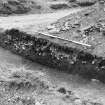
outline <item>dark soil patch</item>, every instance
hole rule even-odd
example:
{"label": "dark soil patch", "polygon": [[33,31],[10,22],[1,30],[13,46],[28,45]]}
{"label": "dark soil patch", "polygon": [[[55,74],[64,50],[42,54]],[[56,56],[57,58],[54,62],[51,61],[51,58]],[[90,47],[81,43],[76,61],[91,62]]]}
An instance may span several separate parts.
{"label": "dark soil patch", "polygon": [[56,9],[54,10],[61,9],[66,9],[70,7],[66,4],[53,4],[49,7],[52,9]]}
{"label": "dark soil patch", "polygon": [[90,2],[86,1],[88,2],[78,2],[77,4],[82,7],[91,6],[95,4],[95,2]]}
{"label": "dark soil patch", "polygon": [[59,88],[57,91],[63,94],[66,94],[66,89],[64,88]]}
{"label": "dark soil patch", "polygon": [[36,62],[50,67],[59,69],[60,70],[74,74],[78,74],[85,78],[90,79],[98,79],[103,82],[105,82],[105,79],[104,74],[105,76],[104,62],[103,64],[104,59],[101,57],[95,56],[97,55],[92,55],[91,53],[85,52],[77,48],[78,49],[74,48],[65,46],[62,46],[56,43],[53,43],[46,39],[42,38],[38,38],[25,33],[15,29],[10,29],[12,30],[8,30],[3,33],[1,33],[0,38],[0,45],[5,48],[10,50],[11,51],[24,57],[31,60]]}

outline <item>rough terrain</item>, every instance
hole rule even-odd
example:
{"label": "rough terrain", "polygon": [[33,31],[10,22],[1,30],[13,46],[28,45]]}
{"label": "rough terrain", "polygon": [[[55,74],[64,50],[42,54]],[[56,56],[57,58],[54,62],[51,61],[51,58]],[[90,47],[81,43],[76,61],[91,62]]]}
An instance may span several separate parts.
{"label": "rough terrain", "polygon": [[[29,61],[8,51],[1,48],[0,49],[0,101],[0,105],[104,105],[105,103],[105,84],[102,83],[94,79],[91,81],[78,76],[79,75],[73,75],[66,73],[60,71],[62,70],[58,70],[43,66],[34,62]],[[62,0],[62,2],[60,2],[60,0],[55,1],[51,0],[34,0],[35,3],[37,1],[38,5],[41,5],[41,9],[38,7],[37,9],[32,6],[32,10],[28,12],[24,12],[29,14],[18,13],[23,15],[17,16],[16,15],[16,10],[15,12],[11,12],[13,8],[14,11],[18,8],[15,8],[9,4],[7,7],[9,7],[9,12],[10,12],[13,13],[8,15],[14,15],[15,13],[15,16],[8,16],[7,12],[4,18],[3,13],[1,17],[0,18],[0,33],[7,29],[15,28],[30,34],[34,34],[37,30],[37,32],[42,32],[64,38],[75,40],[75,41],[94,46],[97,44],[97,41],[101,42],[102,46],[104,41],[102,34],[98,36],[100,30],[100,25],[97,30],[99,30],[98,32],[95,30],[95,34],[96,33],[98,33],[93,35],[94,31],[88,33],[87,30],[90,26],[94,26],[95,24],[95,29],[97,25],[96,22],[96,17],[101,18],[99,17],[104,18],[103,11],[102,12],[96,8],[97,4],[92,7],[87,7],[86,3],[83,1],[85,0]],[[98,46],[98,48],[94,51],[98,51],[98,56],[99,54],[102,58],[105,54],[104,53],[104,48],[102,52],[101,50],[105,47],[102,47]],[[80,31],[85,30],[86,28],[85,34],[87,35],[80,37],[78,33],[78,28]],[[87,0],[85,1],[87,2],[88,1],[88,6],[92,4],[92,5],[96,3],[96,1]],[[62,41],[59,42],[58,39],[54,38],[56,42],[62,43]],[[67,20],[66,28],[65,29],[63,22],[64,24]],[[83,23],[77,24],[79,20],[84,22]],[[72,28],[74,32],[71,36],[70,36]],[[19,9],[21,5],[23,8],[23,4],[19,3]],[[96,36],[98,37],[94,37],[94,41],[92,41],[93,36],[97,35]],[[30,10],[31,6],[28,5],[28,9]],[[101,31],[104,34],[103,30],[104,24]],[[19,2],[24,0],[15,0]],[[75,14],[70,15],[68,14],[74,13],[75,11]],[[71,24],[69,28],[67,24]],[[104,70],[103,63],[102,68],[102,70]],[[83,10],[82,13],[77,11],[80,11]],[[79,7],[83,6],[82,7],[84,8],[77,8]],[[92,15],[90,12],[93,10]],[[77,19],[75,18],[80,18],[78,16],[82,19]],[[104,23],[104,21],[103,19],[103,21],[100,23]],[[82,25],[78,27],[78,25],[82,24]],[[53,9],[50,8],[52,5]],[[88,12],[90,13],[88,17]],[[86,25],[84,23],[87,21]],[[60,5],[61,6],[57,6],[55,5]],[[71,17],[71,20],[68,19]],[[71,23],[72,23],[74,24],[72,26]],[[5,0],[7,4],[7,0]],[[84,4],[86,7],[85,9]],[[79,33],[81,33],[83,36],[82,32]],[[87,39],[90,38],[91,40]],[[4,0],[1,1],[4,2]],[[67,3],[70,2],[70,4]],[[85,13],[86,17],[84,15]],[[103,39],[102,43],[101,41]],[[86,13],[84,12],[87,11]],[[55,13],[50,13],[53,12]],[[85,39],[87,40],[82,40]],[[24,45],[23,48],[24,50]]]}
{"label": "rough terrain", "polygon": [[73,76],[69,74],[61,72],[58,72],[58,71],[29,61],[11,53],[9,51],[2,49],[0,49],[0,59],[2,59],[2,61],[0,61],[0,76],[1,74],[0,81],[0,104],[3,105],[104,105],[105,101],[104,99],[105,97],[105,85],[99,82],[92,82],[84,80],[84,79],[77,76]]}
{"label": "rough terrain", "polygon": [[50,27],[53,27],[51,28],[48,27],[48,31],[47,33],[63,38],[67,40],[72,40],[82,43],[83,45],[86,44],[86,46],[91,46],[90,49],[92,46],[92,50],[90,50],[90,54],[91,52],[94,56],[95,55],[102,57],[105,57],[105,51],[104,44],[105,36],[104,38],[105,22],[105,13],[103,5],[96,4],[96,5],[92,6],[94,7],[89,7],[88,9],[82,10],[82,13],[81,11],[74,14],[70,14],[69,16],[64,17],[53,23],[52,24]]}
{"label": "rough terrain", "polygon": [[52,0],[0,0],[0,15],[4,16],[20,14],[34,14],[39,13],[37,14],[44,13],[54,12],[58,10],[59,10],[72,8],[73,7],[69,5],[68,1],[64,0],[59,1],[59,0],[56,1]]}

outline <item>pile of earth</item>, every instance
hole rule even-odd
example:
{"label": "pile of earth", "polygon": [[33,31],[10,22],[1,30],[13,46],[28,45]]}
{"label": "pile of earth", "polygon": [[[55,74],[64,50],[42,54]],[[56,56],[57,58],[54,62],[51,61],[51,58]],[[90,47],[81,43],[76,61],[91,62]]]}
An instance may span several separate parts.
{"label": "pile of earth", "polygon": [[[69,15],[60,19],[56,22],[51,24],[52,28],[49,28],[48,26],[48,30],[50,34],[53,34],[62,38],[70,40],[74,40],[78,42],[80,42],[91,45],[94,47],[97,46],[97,48],[101,45],[103,46],[104,41],[102,41],[105,37],[104,38],[105,22],[105,15],[104,6],[100,5],[101,4],[96,4],[96,5],[89,7],[86,9],[76,13],[72,14]],[[98,52],[96,53],[100,56],[103,56],[104,58],[104,52],[102,53],[98,53]],[[97,51],[96,49],[95,51]]]}
{"label": "pile of earth", "polygon": [[[87,99],[85,97],[85,99],[80,96],[74,91],[73,91],[70,89],[63,86],[61,86],[58,84],[53,84],[50,77],[48,75],[47,76],[45,72],[41,71],[37,68],[39,70],[31,70],[28,68],[24,66],[19,68],[14,66],[15,65],[9,64],[5,62],[7,64],[0,63],[0,104],[3,105],[104,105],[103,103],[97,100]],[[45,67],[40,67],[42,70],[47,68]]]}

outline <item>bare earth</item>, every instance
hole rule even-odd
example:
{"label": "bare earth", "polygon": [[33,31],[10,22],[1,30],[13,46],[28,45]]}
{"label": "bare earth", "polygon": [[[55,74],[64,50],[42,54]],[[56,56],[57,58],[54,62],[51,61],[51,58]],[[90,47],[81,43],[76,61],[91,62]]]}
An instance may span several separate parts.
{"label": "bare earth", "polygon": [[0,17],[0,24],[1,24],[0,28],[6,29],[17,28],[25,30],[23,31],[27,30],[25,31],[29,32],[27,31],[34,32],[41,30],[45,30],[42,28],[46,28],[45,27],[53,22],[57,21],[57,19],[59,19],[70,14],[71,13],[76,12],[82,10],[80,9],[72,9],[70,10],[66,10],[53,13],[41,14],[34,14],[19,16],[14,16],[4,17]]}
{"label": "bare earth", "polygon": [[[104,105],[105,103],[105,85],[101,83],[98,81],[90,81],[84,80],[84,79],[77,76],[73,76],[50,68],[45,67],[35,63],[28,61],[1,48],[0,49],[0,99],[0,105]],[[0,17],[0,25],[1,31],[6,29],[17,28],[25,31],[29,33],[34,33],[37,31],[44,31],[47,26],[61,18],[69,14],[79,11],[81,11],[81,9],[70,9],[72,10],[67,10],[61,11],[54,13],[42,14],[26,15],[18,16]]]}

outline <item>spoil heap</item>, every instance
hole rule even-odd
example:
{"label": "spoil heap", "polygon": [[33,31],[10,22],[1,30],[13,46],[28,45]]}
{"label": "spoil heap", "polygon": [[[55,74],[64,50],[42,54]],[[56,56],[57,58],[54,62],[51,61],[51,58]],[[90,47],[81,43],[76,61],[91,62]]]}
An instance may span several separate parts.
{"label": "spoil heap", "polygon": [[105,60],[103,57],[99,57],[96,55],[94,55],[78,48],[73,48],[77,45],[71,42],[69,47],[58,44],[58,42],[55,42],[47,39],[43,37],[45,35],[41,34],[38,34],[38,33],[34,36],[28,34],[15,29],[10,29],[12,30],[8,30],[3,33],[0,34],[0,46],[1,46],[12,51],[13,52],[22,56],[26,57],[26,58],[44,65],[61,70],[74,74],[78,74],[83,77],[90,79],[97,79],[103,82],[105,82]]}
{"label": "spoil heap", "polygon": [[36,8],[36,11],[41,9],[41,6],[38,4],[36,4],[38,3],[32,0],[0,0],[0,15],[5,15],[18,14],[22,14],[27,13],[33,9],[35,10]]}

